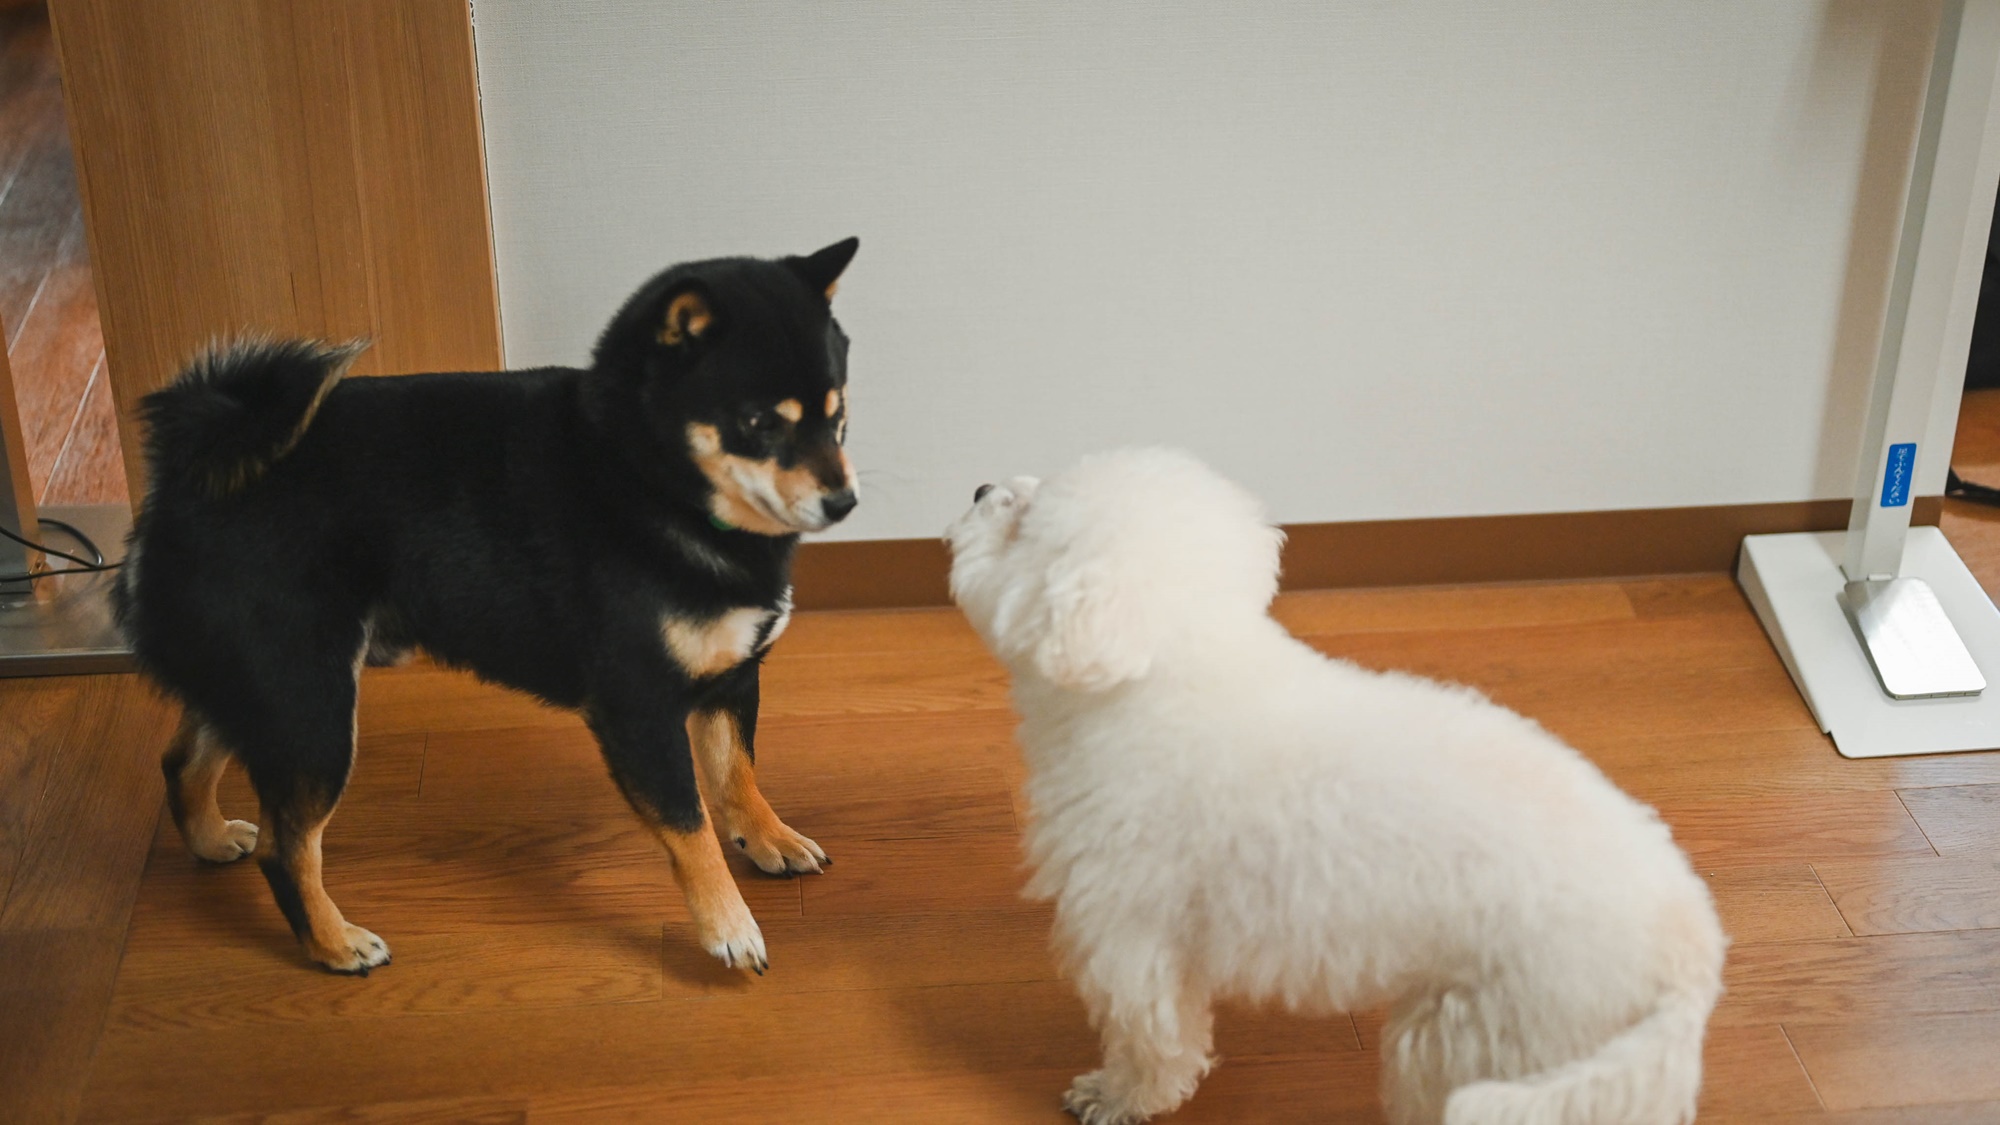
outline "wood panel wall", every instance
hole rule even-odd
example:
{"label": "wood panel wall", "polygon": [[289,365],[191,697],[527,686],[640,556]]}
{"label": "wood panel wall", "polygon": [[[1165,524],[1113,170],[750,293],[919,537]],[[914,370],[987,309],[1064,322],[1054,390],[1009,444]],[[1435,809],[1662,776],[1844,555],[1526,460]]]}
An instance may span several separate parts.
{"label": "wood panel wall", "polygon": [[374,339],[357,370],[364,373],[496,368],[502,359],[469,6],[464,0],[51,0],[103,321],[107,360],[134,497],[142,495],[144,466],[131,413],[140,397],[169,379],[195,350],[214,337],[249,332]]}

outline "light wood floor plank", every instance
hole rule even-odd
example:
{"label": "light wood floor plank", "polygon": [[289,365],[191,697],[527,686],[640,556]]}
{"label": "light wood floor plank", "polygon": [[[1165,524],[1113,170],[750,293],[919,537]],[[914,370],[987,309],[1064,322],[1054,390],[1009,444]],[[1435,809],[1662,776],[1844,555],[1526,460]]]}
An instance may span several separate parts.
{"label": "light wood floor plank", "polygon": [[272,1113],[251,1113],[159,1118],[127,1121],[123,1125],[266,1125],[523,1125],[528,1119],[526,1099],[475,1096],[407,1102],[315,1107]]}
{"label": "light wood floor plank", "polygon": [[1823,1111],[1776,1114],[1727,1113],[1701,1116],[1702,1125],[1989,1125],[2000,1120],[2000,1101],[1975,1102],[1827,1112]]}
{"label": "light wood floor plank", "polygon": [[477,1011],[584,1007],[657,1000],[664,995],[661,926],[577,926],[570,941],[548,928],[510,927],[440,935],[419,930],[388,933],[399,971],[362,980],[311,971],[286,934],[271,933],[271,940],[249,941],[222,935],[207,946],[150,942],[126,955],[112,1004],[109,1027],[114,1034],[209,1029],[228,1035],[273,1024]]}
{"label": "light wood floor plank", "polygon": [[77,1112],[104,1024],[124,935],[118,927],[100,925],[81,928],[44,928],[0,931],[0,1048],[0,1120],[30,1122],[70,1120]]}
{"label": "light wood floor plank", "polygon": [[229,1052],[207,1052],[198,1082],[190,1082],[180,1065],[214,1040],[207,1031],[105,1035],[85,1107],[85,1119],[351,1104],[457,1096],[472,1064],[486,1093],[531,1096],[539,1091],[623,1084],[666,1067],[713,1082],[749,1080],[781,1069],[803,1083],[834,1075],[1088,1068],[1096,1048],[1080,1005],[1067,987],[1055,981],[1018,984],[839,992],[833,1004],[822,994],[740,994],[587,1008],[346,1020],[335,1037],[314,1024],[271,1024],[232,1040]]}
{"label": "light wood floor plank", "polygon": [[83,681],[77,678],[53,677],[10,681],[0,685],[0,910],[4,908],[15,875],[33,838],[49,776],[83,695]]}
{"label": "light wood floor plank", "polygon": [[[809,1121],[840,1125],[929,1125],[939,1122],[977,1122],[981,1125],[1057,1125],[1075,1120],[1060,1109],[1059,1095],[1075,1076],[1062,1068],[973,1075],[901,1075],[851,1079],[836,1077],[808,1085],[781,1079],[702,1087],[651,1086],[614,1088],[534,1100],[531,1116],[537,1124],[584,1125],[713,1119],[727,1115],[746,1121]],[[1160,1122],[1176,1125],[1380,1125],[1382,1118],[1372,1096],[1378,1070],[1372,1057],[1348,1053],[1323,1055],[1300,1053],[1282,1057],[1238,1059],[1211,1075],[1191,1104]]]}
{"label": "light wood floor plank", "polygon": [[1623,788],[1645,801],[1784,796],[1867,790],[1880,791],[2000,783],[2000,753],[1991,752],[1859,760],[1840,758],[1829,739],[1807,723],[1792,727],[1726,733],[1660,734],[1648,731],[1633,737],[1594,738],[1578,747]]}
{"label": "light wood floor plank", "polygon": [[2000,855],[2000,784],[1910,790],[1902,793],[1903,800],[1938,852],[1944,855]]}
{"label": "light wood floor plank", "polygon": [[1717,870],[1707,875],[1725,930],[1736,943],[1824,939],[1854,936],[1811,864],[1793,863]]}
{"label": "light wood floor plank", "polygon": [[1656,802],[1656,806],[1678,841],[1700,867],[1840,859],[1865,856],[1934,856],[1929,842],[1893,792],[1856,791],[1752,798],[1688,799]]}
{"label": "light wood floor plank", "polygon": [[96,676],[80,680],[80,698],[44,781],[44,793],[28,833],[0,921],[0,930],[124,926],[137,886],[135,877],[151,845],[165,787],[156,763],[169,724],[165,706],[131,676]]}
{"label": "light wood floor plank", "polygon": [[2000,929],[2000,854],[1934,858],[1882,859],[1818,863],[1814,867],[1846,921],[1860,935],[1989,928]]}
{"label": "light wood floor plank", "polygon": [[1617,583],[1527,584],[1476,588],[1454,587],[1304,591],[1281,595],[1273,609],[1273,616],[1295,634],[1330,636],[1365,633],[1487,629],[1629,621],[1636,615],[1624,587]]}
{"label": "light wood floor plank", "polygon": [[1708,734],[1805,727],[1812,720],[1753,617],[1693,616],[1560,627],[1314,636],[1305,638],[1322,651],[1376,668],[1390,668],[1472,685],[1503,704],[1533,716],[1558,735],[1580,745],[1645,734]]}
{"label": "light wood floor plank", "polygon": [[2000,961],[2000,930],[1977,930],[1801,942],[1746,944],[1732,948],[1725,972],[1726,993],[1713,1018],[1718,1025],[1739,1025],[1772,1021],[1822,1023],[1969,1011],[2000,1012],[2000,975],[1992,970]]}
{"label": "light wood floor plank", "polygon": [[[1018,903],[1026,877],[1019,843],[1012,834],[931,840],[850,841],[840,847],[835,868],[825,876],[802,880],[805,915],[917,912],[981,912],[1008,909]],[[938,879],[911,879],[912,870],[935,869]]]}
{"label": "light wood floor plank", "polygon": [[1884,1018],[1851,1018],[1823,1023],[1786,1023],[1786,1029],[1827,1108],[1835,1110],[2000,1100],[2000,1012]]}

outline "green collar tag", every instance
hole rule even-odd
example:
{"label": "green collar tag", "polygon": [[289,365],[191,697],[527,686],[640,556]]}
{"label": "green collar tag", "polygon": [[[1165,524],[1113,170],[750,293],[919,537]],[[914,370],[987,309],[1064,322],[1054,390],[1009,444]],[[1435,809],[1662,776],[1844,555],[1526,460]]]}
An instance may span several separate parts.
{"label": "green collar tag", "polygon": [[734,531],[738,529],[710,513],[708,519],[712,527],[721,531]]}

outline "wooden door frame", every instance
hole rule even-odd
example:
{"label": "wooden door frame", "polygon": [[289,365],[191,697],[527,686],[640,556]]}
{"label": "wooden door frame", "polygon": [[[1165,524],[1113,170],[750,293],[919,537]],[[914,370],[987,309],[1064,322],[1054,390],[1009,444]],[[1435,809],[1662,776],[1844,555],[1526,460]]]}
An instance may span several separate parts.
{"label": "wooden door frame", "polygon": [[470,13],[466,0],[50,0],[49,12],[61,68],[104,332],[106,363],[132,497],[143,497],[145,465],[135,408],[213,339],[258,333],[372,341],[356,370],[362,373],[495,369],[502,365],[499,318]]}

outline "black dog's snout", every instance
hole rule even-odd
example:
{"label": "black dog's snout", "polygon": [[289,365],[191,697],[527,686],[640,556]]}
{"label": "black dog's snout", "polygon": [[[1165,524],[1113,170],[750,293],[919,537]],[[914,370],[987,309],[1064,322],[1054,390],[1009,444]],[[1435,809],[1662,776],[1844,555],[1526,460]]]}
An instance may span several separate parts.
{"label": "black dog's snout", "polygon": [[975,489],[974,502],[977,503],[988,493],[995,487],[989,483],[980,485]]}
{"label": "black dog's snout", "polygon": [[846,517],[858,504],[858,497],[852,489],[843,489],[823,496],[821,503],[822,511],[829,520],[836,522]]}

